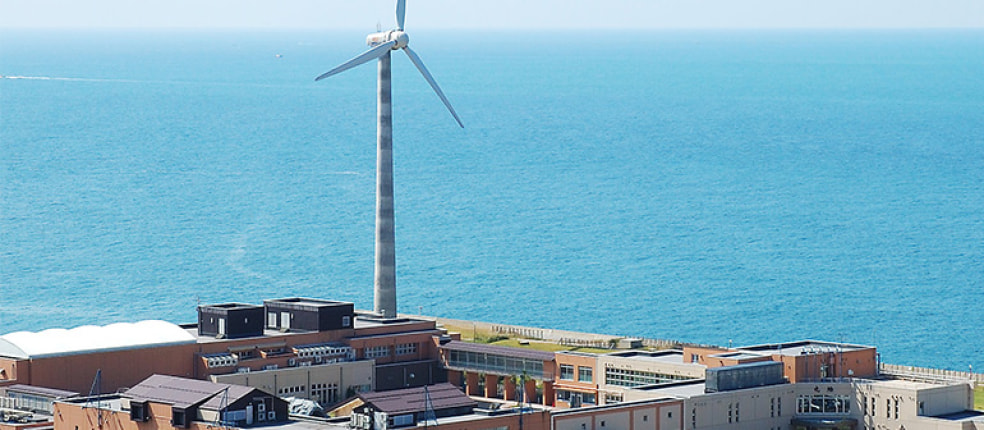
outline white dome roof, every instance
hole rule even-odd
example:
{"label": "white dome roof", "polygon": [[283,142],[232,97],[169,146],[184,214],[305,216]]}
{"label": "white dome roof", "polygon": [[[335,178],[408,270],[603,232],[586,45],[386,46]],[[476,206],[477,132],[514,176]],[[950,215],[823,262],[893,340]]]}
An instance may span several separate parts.
{"label": "white dome roof", "polygon": [[19,358],[37,358],[99,351],[132,349],[162,345],[196,343],[196,337],[176,324],[159,320],[147,320],[134,323],[117,323],[104,326],[82,326],[71,329],[51,329],[38,332],[21,331],[0,336],[0,356]]}

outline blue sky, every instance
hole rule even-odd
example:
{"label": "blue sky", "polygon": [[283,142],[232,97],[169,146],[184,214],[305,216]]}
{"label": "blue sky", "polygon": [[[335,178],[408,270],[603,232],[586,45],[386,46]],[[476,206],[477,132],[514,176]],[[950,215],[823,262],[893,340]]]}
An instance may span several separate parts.
{"label": "blue sky", "polygon": [[[414,29],[580,29],[603,28],[652,29],[667,28],[895,28],[984,27],[984,0],[494,0],[480,1],[458,0],[408,0],[407,26]],[[394,0],[14,0],[0,0],[0,28],[118,28],[122,27],[167,28],[363,29],[381,23],[385,29],[393,25]]]}

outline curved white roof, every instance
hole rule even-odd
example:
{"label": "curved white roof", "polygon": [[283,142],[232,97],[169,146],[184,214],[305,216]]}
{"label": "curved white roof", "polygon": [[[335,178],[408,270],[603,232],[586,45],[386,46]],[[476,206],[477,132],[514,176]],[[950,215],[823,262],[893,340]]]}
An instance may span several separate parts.
{"label": "curved white roof", "polygon": [[51,329],[38,332],[21,331],[0,336],[0,356],[19,358],[38,358],[101,351],[132,349],[162,345],[196,343],[196,337],[176,324],[159,320],[147,320],[134,323],[117,323],[104,326],[83,326],[71,329]]}

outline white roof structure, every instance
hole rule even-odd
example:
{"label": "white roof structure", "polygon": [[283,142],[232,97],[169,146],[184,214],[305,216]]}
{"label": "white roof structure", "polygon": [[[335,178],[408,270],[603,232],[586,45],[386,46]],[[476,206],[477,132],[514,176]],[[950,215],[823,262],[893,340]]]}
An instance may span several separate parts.
{"label": "white roof structure", "polygon": [[0,356],[15,358],[30,359],[105,351],[135,349],[154,346],[195,343],[197,338],[176,324],[159,320],[146,320],[134,323],[117,323],[104,326],[82,326],[71,329],[51,329],[38,332],[21,331],[0,336]]}

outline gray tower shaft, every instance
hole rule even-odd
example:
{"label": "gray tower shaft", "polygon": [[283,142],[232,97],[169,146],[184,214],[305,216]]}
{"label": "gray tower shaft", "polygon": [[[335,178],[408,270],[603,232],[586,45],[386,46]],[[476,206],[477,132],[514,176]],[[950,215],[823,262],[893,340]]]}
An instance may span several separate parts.
{"label": "gray tower shaft", "polygon": [[378,59],[377,117],[376,215],[375,226],[374,311],[384,317],[392,318],[397,316],[395,243],[395,224],[392,147],[391,52],[387,52]]}

